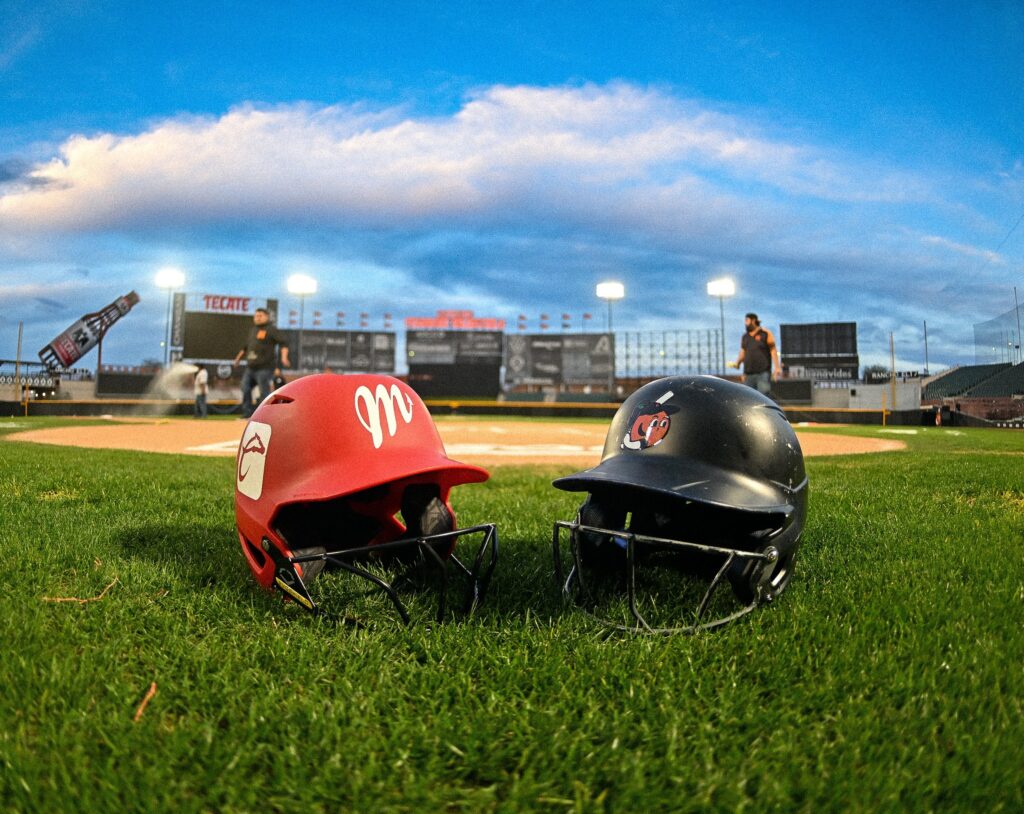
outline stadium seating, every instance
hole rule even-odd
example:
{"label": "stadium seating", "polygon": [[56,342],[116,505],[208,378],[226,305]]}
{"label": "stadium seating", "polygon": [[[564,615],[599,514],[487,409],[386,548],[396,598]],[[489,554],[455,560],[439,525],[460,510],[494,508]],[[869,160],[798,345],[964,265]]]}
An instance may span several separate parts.
{"label": "stadium seating", "polygon": [[1004,366],[1006,369],[1000,371],[971,388],[964,396],[971,398],[977,397],[994,398],[1011,397],[1015,395],[1024,394],[1024,363],[1011,366]]}
{"label": "stadium seating", "polygon": [[1010,363],[993,364],[964,366],[955,368],[933,380],[925,387],[922,393],[922,400],[928,401],[965,395],[974,388],[1012,367]]}

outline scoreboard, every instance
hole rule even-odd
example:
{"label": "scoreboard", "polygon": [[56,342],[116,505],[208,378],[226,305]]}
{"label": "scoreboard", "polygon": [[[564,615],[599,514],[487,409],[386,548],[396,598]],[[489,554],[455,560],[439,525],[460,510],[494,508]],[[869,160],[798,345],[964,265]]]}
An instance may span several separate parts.
{"label": "scoreboard", "polygon": [[406,345],[409,384],[423,397],[452,396],[494,398],[500,390],[500,373],[504,349],[504,335],[502,330],[406,330]]}
{"label": "scoreboard", "polygon": [[857,325],[854,321],[840,323],[786,324],[780,325],[780,359],[791,377],[816,380],[854,381],[859,378],[859,357],[857,347]]}
{"label": "scoreboard", "polygon": [[303,330],[300,338],[299,330],[291,329],[281,332],[287,338],[292,366],[299,369],[340,372],[393,373],[395,369],[395,356],[396,334],[392,332],[326,330]]}
{"label": "scoreboard", "polygon": [[[176,293],[173,302],[172,346],[180,349],[181,359],[213,363],[232,361],[245,344],[253,324],[252,316],[257,308],[267,308],[275,324],[278,307],[277,299],[261,300],[248,297]],[[278,328],[289,348],[289,357],[292,369],[310,371],[394,373],[396,338],[395,332],[307,329],[286,329]]]}
{"label": "scoreboard", "polygon": [[613,369],[615,346],[613,333],[594,334],[512,334],[507,339],[505,380],[508,385],[585,385],[607,387]]}

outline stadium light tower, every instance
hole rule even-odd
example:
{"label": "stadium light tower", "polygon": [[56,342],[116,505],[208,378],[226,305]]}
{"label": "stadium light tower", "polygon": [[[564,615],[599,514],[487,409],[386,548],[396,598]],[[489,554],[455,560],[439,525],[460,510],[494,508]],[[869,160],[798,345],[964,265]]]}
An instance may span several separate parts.
{"label": "stadium light tower", "polygon": [[158,270],[154,281],[158,287],[168,289],[168,298],[163,347],[164,345],[164,367],[168,367],[169,359],[171,313],[172,309],[173,293],[176,289],[183,287],[185,283],[185,277],[182,271],[174,267],[165,267]]}
{"label": "stadium light tower", "polygon": [[613,330],[612,317],[612,302],[622,299],[625,294],[624,286],[621,282],[609,281],[597,283],[596,290],[596,296],[601,299],[606,300],[608,305],[608,322],[607,329],[610,334]]}
{"label": "stadium light tower", "polygon": [[726,366],[724,304],[724,298],[735,295],[735,282],[730,278],[724,277],[709,281],[707,284],[707,292],[709,296],[714,296],[719,298],[720,308],[721,332],[721,369],[724,376],[726,371]]}
{"label": "stadium light tower", "polygon": [[292,274],[287,281],[288,292],[298,296],[300,301],[300,313],[298,359],[300,364],[304,365],[303,350],[304,308],[304,303],[306,296],[316,293],[318,288],[317,280],[305,274]]}
{"label": "stadium light tower", "polygon": [[596,284],[596,296],[606,301],[608,310],[608,333],[612,338],[612,343],[609,376],[609,398],[614,394],[615,361],[612,310],[613,302],[622,299],[625,294],[625,288],[621,282],[613,281],[607,281]]}

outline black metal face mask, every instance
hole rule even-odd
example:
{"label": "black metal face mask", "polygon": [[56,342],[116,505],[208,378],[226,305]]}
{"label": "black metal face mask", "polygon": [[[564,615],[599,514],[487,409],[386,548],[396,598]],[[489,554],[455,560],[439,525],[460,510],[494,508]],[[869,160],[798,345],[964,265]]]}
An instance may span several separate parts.
{"label": "black metal face mask", "polygon": [[[349,574],[370,584],[370,591],[380,591],[390,601],[405,624],[412,618],[402,598],[402,589],[432,586],[437,596],[436,620],[445,620],[453,591],[461,595],[458,611],[470,616],[484,599],[498,556],[498,538],[495,523],[457,529],[448,507],[439,499],[437,488],[429,484],[410,484],[401,489],[401,513],[407,524],[406,533],[402,538],[371,545],[358,542],[372,539],[379,531],[380,504],[388,504],[391,487],[383,487],[343,499],[313,504],[295,504],[280,514],[276,526],[277,536],[287,544],[291,538],[320,543],[302,548],[290,548],[287,555],[267,539],[261,547],[274,564],[274,587],[316,616],[326,612],[309,589],[324,571]],[[476,540],[466,563],[455,554],[456,542],[463,551]]]}

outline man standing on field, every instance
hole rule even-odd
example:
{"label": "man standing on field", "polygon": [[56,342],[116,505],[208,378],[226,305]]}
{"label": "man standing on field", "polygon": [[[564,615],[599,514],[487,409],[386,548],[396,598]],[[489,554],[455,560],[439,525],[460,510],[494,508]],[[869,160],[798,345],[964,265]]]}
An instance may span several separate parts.
{"label": "man standing on field", "polygon": [[741,340],[741,350],[733,367],[739,367],[742,363],[744,372],[743,382],[766,395],[770,394],[772,381],[783,374],[774,335],[767,329],[762,328],[756,313],[746,313],[745,318],[746,331]]}
{"label": "man standing on field", "polygon": [[[253,321],[245,346],[239,351],[234,360],[235,366],[245,357],[248,366],[242,376],[241,391],[242,400],[241,407],[243,418],[249,418],[254,410],[252,399],[252,388],[258,384],[260,403],[268,396],[272,389],[272,379],[275,368],[290,366],[288,346],[284,337],[270,321],[269,311],[264,308],[257,308],[254,314]],[[280,347],[280,365],[278,365],[278,347]]]}

